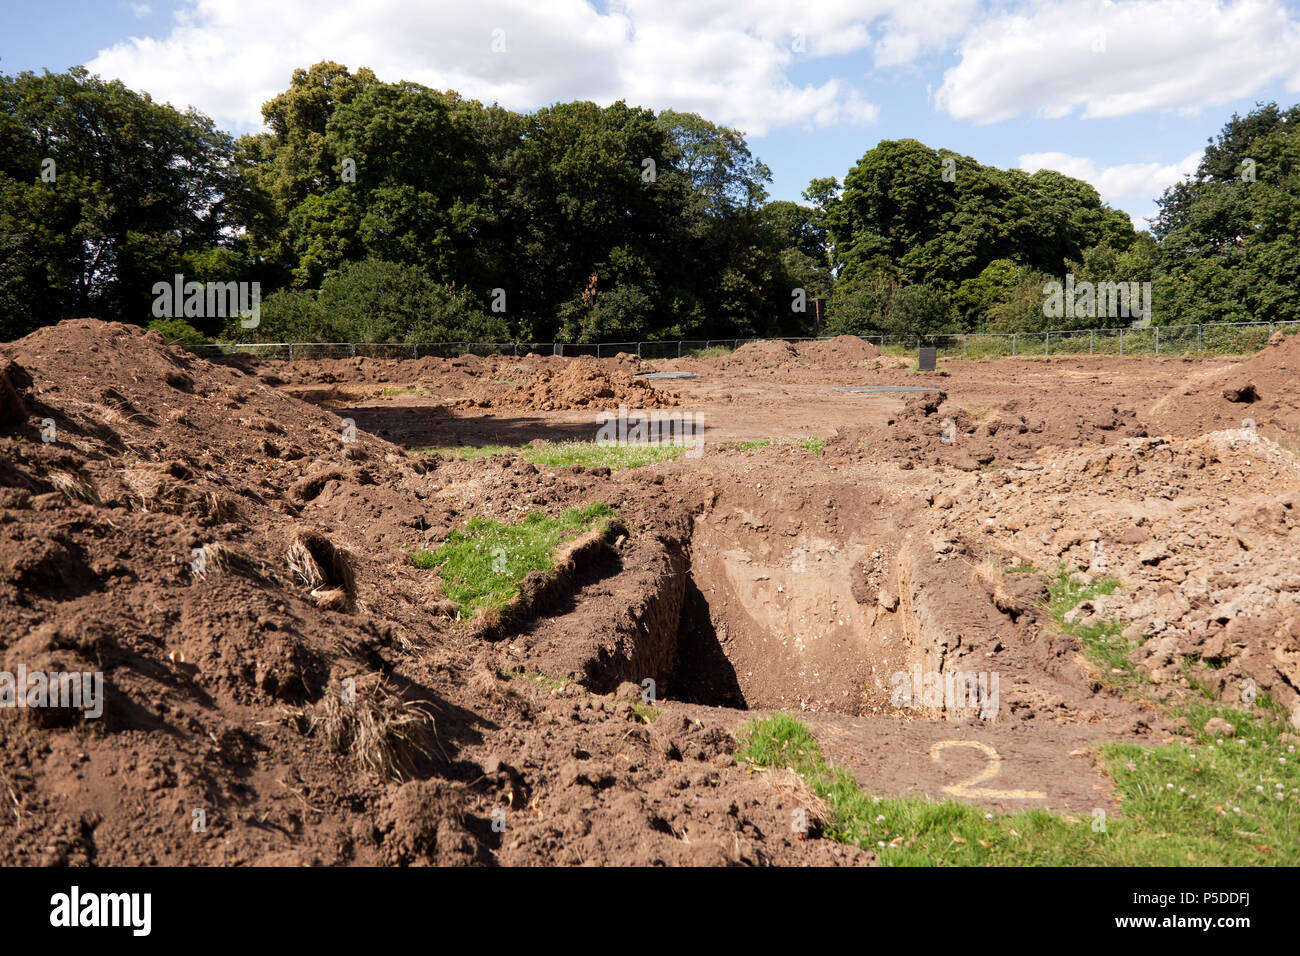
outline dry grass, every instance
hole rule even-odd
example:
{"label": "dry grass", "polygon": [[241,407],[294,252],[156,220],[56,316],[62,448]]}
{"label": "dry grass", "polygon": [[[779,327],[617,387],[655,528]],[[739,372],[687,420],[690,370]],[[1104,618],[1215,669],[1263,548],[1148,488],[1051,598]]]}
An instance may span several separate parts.
{"label": "dry grass", "polygon": [[52,486],[72,501],[79,500],[88,503],[97,505],[101,503],[96,487],[90,479],[84,475],[68,471],[56,470],[51,470],[47,476]]}
{"label": "dry grass", "polygon": [[296,532],[286,556],[289,569],[296,579],[309,588],[320,606],[335,609],[346,606],[355,593],[355,577],[352,565],[353,557],[347,549],[336,547],[327,535],[314,529],[301,529]]}
{"label": "dry grass", "polygon": [[206,494],[200,504],[201,516],[207,521],[213,524],[233,523],[242,519],[243,515],[240,501],[229,494],[214,491]]}
{"label": "dry grass", "polygon": [[986,557],[978,562],[968,562],[975,577],[989,594],[995,606],[1005,613],[1021,613],[1024,609],[1019,601],[1004,588],[1004,571],[990,558]]}
{"label": "dry grass", "polygon": [[261,563],[251,557],[223,542],[213,542],[196,549],[199,553],[192,555],[191,568],[197,577],[206,578],[209,573],[237,573],[250,578],[259,579],[265,576]]}
{"label": "dry grass", "polygon": [[518,708],[525,705],[524,698],[514,689],[509,680],[505,679],[491,666],[481,666],[473,673],[467,682],[467,688],[480,699],[496,706]]}
{"label": "dry grass", "polygon": [[790,768],[764,769],[760,778],[786,801],[805,812],[807,826],[810,831],[822,831],[831,816],[829,805],[812,788],[804,777]]}
{"label": "dry grass", "polygon": [[336,691],[328,692],[309,721],[310,731],[319,730],[329,746],[337,752],[348,756],[361,768],[392,780],[406,780],[414,777],[420,762],[430,756],[428,747],[435,729],[434,720],[421,703],[404,701],[379,686],[371,693],[357,692],[352,699],[344,699],[344,695]]}

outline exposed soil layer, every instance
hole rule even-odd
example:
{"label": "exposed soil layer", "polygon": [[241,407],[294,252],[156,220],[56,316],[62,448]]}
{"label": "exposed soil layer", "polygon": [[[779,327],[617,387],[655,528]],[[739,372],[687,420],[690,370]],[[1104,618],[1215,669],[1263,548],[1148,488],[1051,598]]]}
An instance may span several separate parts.
{"label": "exposed soil layer", "polygon": [[[633,378],[636,359],[575,360],[553,357],[207,363],[135,327],[77,319],[0,347],[0,636],[3,670],[103,671],[103,718],[39,709],[0,709],[8,816],[0,831],[0,863],[649,864],[872,864],[875,856],[790,832],[791,815],[808,797],[788,780],[734,766],[734,735],[750,717],[776,709],[802,714],[826,748],[872,791],[944,797],[981,767],[975,748],[931,758],[934,744],[955,739],[995,750],[1000,763],[990,808],[1116,809],[1089,753],[1104,740],[1160,741],[1172,726],[1152,702],[1111,693],[1077,646],[1046,617],[1044,573],[1002,574],[1012,564],[1120,577],[1105,611],[1125,618],[1152,695],[1176,700],[1198,684],[1231,701],[1247,679],[1300,716],[1300,473],[1295,458],[1297,339],[1244,361],[1083,358],[948,363],[933,377],[860,343],[756,343],[730,356],[649,364],[699,373],[667,391]],[[616,509],[626,530],[572,546],[557,580],[529,579],[515,619],[458,622],[435,573],[410,560],[476,516],[510,521],[596,501]],[[413,451],[426,446],[593,438],[595,412],[673,404],[707,423],[705,455],[628,471],[537,467],[512,454],[456,462]],[[898,675],[997,675],[973,697],[897,700]],[[357,746],[349,705],[393,724],[399,760],[386,771]],[[841,385],[928,386],[933,393],[835,393]],[[739,439],[827,438],[824,451],[787,442],[742,449]]]}
{"label": "exposed soil layer", "polygon": [[457,404],[462,407],[497,408],[514,408],[545,411],[574,408],[616,408],[621,405],[633,408],[661,408],[676,404],[673,397],[658,390],[645,378],[635,378],[631,372],[622,368],[606,368],[593,359],[575,358],[559,369],[542,368],[533,372],[530,380],[513,386],[503,393],[494,394],[489,390],[480,391],[475,397],[460,400]]}

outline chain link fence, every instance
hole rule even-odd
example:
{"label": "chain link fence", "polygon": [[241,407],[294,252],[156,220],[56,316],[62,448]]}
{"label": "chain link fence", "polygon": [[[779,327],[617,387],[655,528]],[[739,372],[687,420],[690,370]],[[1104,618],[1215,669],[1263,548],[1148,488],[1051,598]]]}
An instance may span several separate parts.
{"label": "chain link fence", "polygon": [[[1008,357],[1066,355],[1152,355],[1247,354],[1262,349],[1276,330],[1289,334],[1300,333],[1300,322],[1253,322],[1133,328],[1118,328],[1017,333],[982,333],[906,336],[867,335],[859,337],[890,354],[907,354],[922,346],[936,346],[939,357],[981,359]],[[344,359],[359,357],[392,359],[453,358],[465,355],[490,356],[556,355],[607,358],[624,352],[645,359],[667,359],[725,354],[758,339],[750,338],[592,343],[495,343],[473,342],[424,343],[276,343],[187,345],[187,349],[201,356],[246,355],[267,360]],[[773,340],[795,343],[818,340],[811,337],[781,337]]]}

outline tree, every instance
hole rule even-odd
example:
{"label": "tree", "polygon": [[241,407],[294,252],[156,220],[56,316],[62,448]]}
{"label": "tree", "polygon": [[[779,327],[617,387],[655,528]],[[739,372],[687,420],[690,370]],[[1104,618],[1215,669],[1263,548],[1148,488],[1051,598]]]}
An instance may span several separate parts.
{"label": "tree", "polygon": [[10,336],[71,315],[94,315],[130,321],[148,317],[154,284],[183,269],[187,256],[205,250],[238,247],[233,228],[241,190],[232,162],[233,141],[193,109],[183,113],[130,90],[118,81],[105,81],[79,67],[64,73],[0,75],[0,250],[0,327]]}
{"label": "tree", "polygon": [[843,193],[829,218],[836,257],[844,263],[840,276],[852,279],[858,273],[879,273],[908,284],[924,285],[953,296],[964,281],[978,277],[993,260],[1005,259],[1025,268],[1060,274],[1067,258],[1078,257],[1086,247],[1104,241],[1123,249],[1133,240],[1133,230],[1125,215],[1104,205],[1092,186],[1048,170],[1028,174],[981,165],[969,157],[929,148],[916,140],[882,141],[866,153],[845,178]]}
{"label": "tree", "polygon": [[1156,270],[1156,309],[1163,323],[1227,321],[1300,321],[1300,139],[1296,132],[1300,117],[1300,106],[1283,112],[1274,103],[1260,104],[1244,118],[1235,114],[1209,144],[1195,173],[1164,192],[1152,230],[1159,243],[1152,254]]}
{"label": "tree", "polygon": [[[319,290],[278,290],[262,303],[258,336],[284,341],[391,342],[500,341],[508,336],[504,321],[479,310],[473,297],[440,285],[417,266],[369,259],[347,264],[326,276]],[[227,331],[231,337],[239,336],[238,320],[232,320]]]}

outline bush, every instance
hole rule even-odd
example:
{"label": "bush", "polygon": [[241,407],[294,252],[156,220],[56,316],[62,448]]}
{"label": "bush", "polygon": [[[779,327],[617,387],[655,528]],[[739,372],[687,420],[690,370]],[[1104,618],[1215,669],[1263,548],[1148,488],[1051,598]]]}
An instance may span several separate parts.
{"label": "bush", "polygon": [[404,342],[501,341],[510,337],[504,319],[484,313],[470,294],[445,288],[417,266],[370,259],[345,265],[326,276],[319,290],[278,291],[263,301],[258,335],[265,340],[356,342]]}
{"label": "bush", "polygon": [[890,335],[921,335],[951,331],[955,330],[954,322],[955,316],[953,308],[946,296],[931,287],[922,285],[911,285],[898,290],[891,299],[885,313],[883,331]]}
{"label": "bush", "polygon": [[564,304],[560,309],[561,326],[560,337],[569,342],[631,341],[640,339],[650,326],[653,308],[650,298],[636,285],[621,284],[608,291],[590,296],[581,296]]}
{"label": "bush", "polygon": [[206,344],[209,340],[201,334],[184,320],[179,318],[162,318],[150,321],[147,326],[148,330],[160,333],[169,345],[177,345],[186,346],[191,345]]}
{"label": "bush", "polygon": [[836,285],[827,307],[826,332],[833,335],[845,334],[864,335],[879,333],[885,325],[885,316],[896,287],[887,278],[874,276]]}

